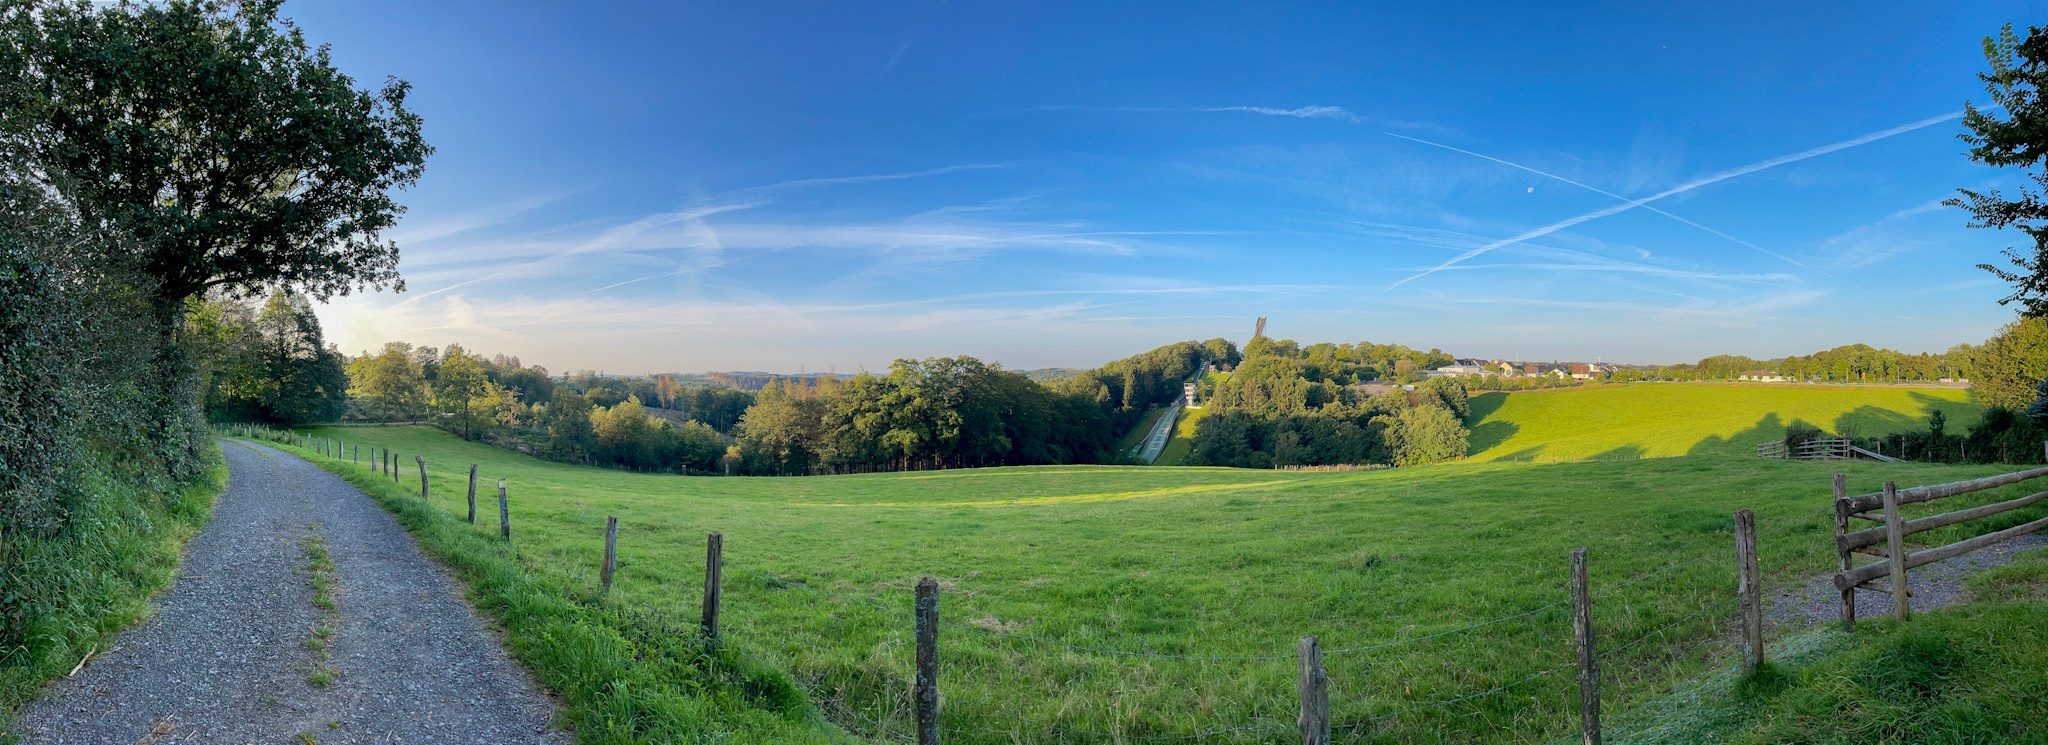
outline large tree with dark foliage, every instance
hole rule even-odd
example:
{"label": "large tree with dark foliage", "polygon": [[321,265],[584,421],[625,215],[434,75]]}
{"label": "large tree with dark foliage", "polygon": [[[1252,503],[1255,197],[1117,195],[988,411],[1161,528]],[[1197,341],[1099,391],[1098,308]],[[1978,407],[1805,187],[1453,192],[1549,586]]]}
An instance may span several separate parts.
{"label": "large tree with dark foliage", "polygon": [[417,181],[431,149],[421,138],[419,117],[405,108],[407,84],[391,79],[375,90],[364,90],[334,66],[325,47],[311,48],[293,24],[278,15],[280,0],[176,0],[145,4],[6,0],[0,8],[0,147],[21,156],[86,229],[121,236],[105,245],[106,259],[132,267],[146,279],[138,287],[153,311],[160,340],[156,358],[157,447],[184,452],[187,471],[200,448],[198,368],[179,341],[185,303],[211,290],[240,295],[287,289],[321,300],[365,288],[401,288],[397,246],[383,234],[403,212],[390,193]]}
{"label": "large tree with dark foliage", "polygon": [[21,124],[10,131],[90,223],[116,224],[137,237],[125,247],[156,282],[154,294],[170,307],[213,287],[250,291],[283,286],[318,300],[364,288],[402,288],[396,244],[382,235],[403,212],[390,193],[417,181],[431,149],[421,137],[419,117],[404,107],[409,85],[393,78],[371,92],[334,67],[326,47],[310,48],[298,29],[277,14],[282,0],[175,0],[153,4],[10,3],[4,19],[10,25],[4,110]]}
{"label": "large tree with dark foliage", "polygon": [[[2024,39],[2018,37],[2009,23],[1998,35],[1984,40],[1984,53],[1991,71],[1979,74],[1997,107],[1987,112],[1966,102],[1963,122],[1968,131],[1959,137],[1970,146],[1970,158],[1993,167],[2017,166],[2032,171],[2012,197],[1996,190],[1981,192],[1966,189],[1945,204],[1965,208],[1972,214],[1972,228],[2017,228],[2034,241],[2030,251],[2013,246],[2004,252],[2012,264],[2012,270],[1985,263],[1979,266],[2013,285],[2013,291],[2000,304],[2021,303],[2023,315],[2048,316],[2048,195],[2048,171],[2041,168],[2048,155],[2048,101],[2042,97],[2043,84],[2048,82],[2048,28],[2030,27]],[[2003,108],[2003,119],[1994,113]]]}

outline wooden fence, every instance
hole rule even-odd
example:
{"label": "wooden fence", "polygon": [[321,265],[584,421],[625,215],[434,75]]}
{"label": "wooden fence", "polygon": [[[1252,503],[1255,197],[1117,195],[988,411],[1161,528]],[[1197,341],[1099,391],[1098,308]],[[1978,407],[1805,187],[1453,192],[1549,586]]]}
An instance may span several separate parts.
{"label": "wooden fence", "polygon": [[1885,462],[1904,462],[1900,459],[1857,447],[1849,439],[1821,439],[1805,441],[1789,449],[1783,440],[1762,443],[1757,446],[1757,455],[1761,458],[1807,460],[1844,460],[1860,458]]}
{"label": "wooden fence", "polygon": [[[1839,562],[1834,584],[1840,592],[1841,616],[1845,628],[1854,629],[1856,590],[1867,590],[1892,595],[1895,618],[1905,621],[1910,615],[1910,597],[1906,573],[1911,569],[1957,556],[2048,527],[2048,517],[1942,546],[1907,552],[1904,537],[2037,504],[2048,498],[2048,491],[1986,505],[1906,521],[1900,507],[2001,487],[2048,475],[2047,467],[1952,483],[1899,489],[1893,481],[1886,481],[1881,492],[1850,496],[1846,492],[1846,474],[1834,474],[1835,536]],[[1859,553],[1877,557],[1882,561],[1857,567],[1852,564],[1853,555]],[[1879,527],[1850,531],[1850,519],[1882,523]]]}

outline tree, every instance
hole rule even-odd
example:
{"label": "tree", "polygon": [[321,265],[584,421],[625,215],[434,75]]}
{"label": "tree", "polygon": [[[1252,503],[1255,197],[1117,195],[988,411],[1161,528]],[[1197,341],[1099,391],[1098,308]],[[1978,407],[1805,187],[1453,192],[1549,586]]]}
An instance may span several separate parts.
{"label": "tree", "polygon": [[2025,409],[2036,399],[2035,385],[2048,376],[2048,318],[2024,318],[2009,324],[1985,344],[1975,385],[1979,400],[1986,406],[2015,410]]}
{"label": "tree", "polygon": [[351,395],[369,404],[368,414],[375,418],[390,420],[416,418],[423,413],[426,401],[426,389],[423,373],[410,345],[403,342],[388,342],[381,353],[374,356],[366,354],[355,359],[348,367]]}
{"label": "tree", "polygon": [[673,409],[677,400],[679,389],[673,375],[669,374],[657,375],[656,386],[657,398],[662,409]]}
{"label": "tree", "polygon": [[339,419],[347,411],[349,379],[341,354],[327,348],[316,316],[305,299],[287,291],[271,295],[260,311],[252,314],[246,305],[232,299],[193,304],[187,315],[187,340],[211,368],[205,399],[209,418],[232,421],[261,421],[291,425]]}
{"label": "tree", "polygon": [[2048,197],[2048,170],[2039,169],[2048,154],[2048,98],[2043,97],[2043,86],[2048,83],[2048,29],[2030,26],[2027,37],[2021,40],[2007,23],[1996,37],[1985,38],[1982,48],[1991,72],[1978,74],[1998,108],[2007,113],[2003,120],[1966,102],[1963,123],[1968,131],[1958,137],[1971,146],[1968,156],[1980,163],[1997,167],[2015,166],[2036,171],[2025,175],[2034,185],[2033,189],[2023,182],[2013,200],[1995,189],[1984,193],[1959,188],[1960,196],[1943,203],[1970,211],[1974,228],[2017,228],[2034,241],[2030,253],[2011,246],[2003,252],[2017,271],[2010,271],[1987,263],[1978,266],[2014,286],[2011,294],[1999,301],[2003,304],[2020,303],[2026,316],[2048,315]]}
{"label": "tree", "polygon": [[1449,410],[1435,404],[1409,408],[1392,419],[1386,433],[1396,466],[1425,465],[1464,457],[1468,446],[1469,433]]}
{"label": "tree", "polygon": [[326,347],[317,318],[304,297],[287,292],[273,294],[256,318],[252,330],[256,347],[261,356],[260,369],[268,381],[261,404],[270,420],[286,424],[300,424],[338,419],[346,411],[348,382],[341,355]]}
{"label": "tree", "polygon": [[549,434],[548,448],[555,457],[572,461],[581,461],[593,451],[596,445],[596,438],[591,418],[592,406],[588,399],[564,388],[556,388],[543,415],[543,423]]}
{"label": "tree", "polygon": [[59,197],[86,229],[128,238],[106,243],[107,259],[140,272],[156,336],[147,400],[161,450],[179,453],[168,475],[178,479],[196,472],[206,442],[199,421],[199,370],[181,342],[184,303],[214,288],[240,295],[288,289],[319,300],[365,288],[401,288],[395,243],[383,237],[402,212],[389,193],[417,182],[430,149],[420,136],[420,119],[404,107],[408,85],[394,78],[372,93],[333,66],[328,50],[310,48],[299,31],[278,15],[280,0],[168,0],[149,4],[9,3],[0,13],[5,43],[0,62],[0,148],[26,155],[43,189]]}
{"label": "tree", "polygon": [[158,299],[174,303],[217,286],[243,291],[286,286],[320,300],[362,288],[401,288],[396,244],[382,236],[404,211],[389,193],[417,182],[431,148],[422,140],[420,118],[404,107],[409,85],[393,78],[372,93],[335,68],[325,47],[310,49],[301,32],[277,14],[282,0],[171,0],[147,4],[46,3],[10,11],[8,21],[17,42],[4,99],[6,115],[23,120],[15,141],[48,169],[59,192],[73,199],[89,223],[118,222],[145,239],[128,245],[155,281]]}
{"label": "tree", "polygon": [[589,417],[597,439],[596,456],[602,461],[638,468],[644,468],[656,465],[655,423],[651,421],[637,396],[606,410],[595,412]]}
{"label": "tree", "polygon": [[497,411],[479,406],[485,399],[502,399],[502,390],[490,382],[484,371],[482,358],[467,352],[460,344],[450,344],[431,384],[434,403],[451,430],[458,431],[466,439],[473,438],[479,430],[486,430],[494,424]]}

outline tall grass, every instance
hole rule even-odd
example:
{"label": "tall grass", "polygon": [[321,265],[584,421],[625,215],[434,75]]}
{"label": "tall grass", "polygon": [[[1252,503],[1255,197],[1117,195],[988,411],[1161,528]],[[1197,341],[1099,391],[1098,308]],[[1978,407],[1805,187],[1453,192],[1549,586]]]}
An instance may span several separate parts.
{"label": "tall grass", "polygon": [[0,651],[0,731],[4,731],[16,707],[38,696],[42,683],[71,671],[86,655],[107,649],[111,635],[150,616],[149,598],[173,581],[183,545],[207,520],[214,500],[226,485],[226,470],[215,452],[200,478],[171,494],[158,493],[119,476],[120,467],[103,455],[90,458],[75,472],[81,480],[67,525],[54,535],[0,534],[0,592],[12,596],[6,606],[24,609],[21,618],[0,618],[0,623],[18,624],[20,644]]}

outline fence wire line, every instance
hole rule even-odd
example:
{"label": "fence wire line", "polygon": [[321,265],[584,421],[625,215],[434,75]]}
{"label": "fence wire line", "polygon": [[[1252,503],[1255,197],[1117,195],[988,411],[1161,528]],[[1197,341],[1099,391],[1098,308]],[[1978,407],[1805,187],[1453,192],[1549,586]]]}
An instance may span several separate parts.
{"label": "fence wire line", "polygon": [[1564,669],[1575,667],[1575,663],[1567,663],[1543,670],[1518,680],[1489,689],[1453,698],[1428,702],[1379,715],[1348,724],[1333,726],[1333,730],[1353,730],[1367,727],[1393,717],[1413,712],[1440,708],[1465,701],[1502,692]]}
{"label": "fence wire line", "polygon": [[1323,652],[1324,656],[1332,656],[1359,652],[1430,640],[1529,616],[1551,608],[1569,603],[1569,598],[1560,600],[1516,614],[1476,623],[1424,636],[1407,638],[1369,645],[1327,650]]}
{"label": "fence wire line", "polygon": [[1293,728],[1285,725],[1246,723],[1241,725],[1207,730],[1186,735],[1127,735],[1054,725],[1046,726],[1048,731],[1108,738],[1114,741],[1141,741],[1152,742],[1197,740],[1240,732],[1257,732],[1285,731]]}
{"label": "fence wire line", "polygon": [[1687,622],[1725,606],[1724,602],[1710,602],[1692,613],[1664,625],[1633,640],[1618,647],[1600,652],[1600,658],[1605,659],[1612,655],[1618,654]]}
{"label": "fence wire line", "polygon": [[[1080,646],[1045,637],[996,631],[973,625],[941,620],[941,626],[969,631],[987,636],[1022,640],[1063,647],[1080,652],[1118,656],[1155,658],[1207,662],[1293,660],[1296,654],[1239,656],[1217,656],[1181,655]],[[862,605],[896,615],[913,615],[911,611],[884,606],[864,599],[845,595],[798,581],[742,567],[732,567],[786,586],[803,588],[834,598]]]}

